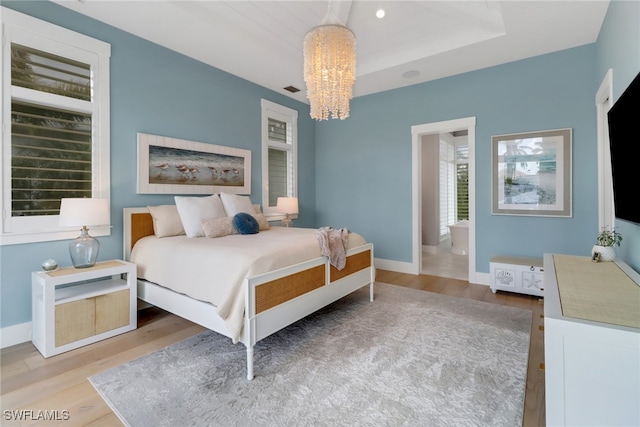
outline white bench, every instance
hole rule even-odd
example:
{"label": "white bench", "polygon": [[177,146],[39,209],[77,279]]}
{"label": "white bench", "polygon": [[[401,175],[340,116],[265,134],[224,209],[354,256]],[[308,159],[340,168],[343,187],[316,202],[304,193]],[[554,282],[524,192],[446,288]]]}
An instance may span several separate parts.
{"label": "white bench", "polygon": [[543,271],[544,271],[542,258],[531,258],[508,256],[493,256],[490,261],[490,288],[494,294],[499,290],[538,296],[544,296]]}

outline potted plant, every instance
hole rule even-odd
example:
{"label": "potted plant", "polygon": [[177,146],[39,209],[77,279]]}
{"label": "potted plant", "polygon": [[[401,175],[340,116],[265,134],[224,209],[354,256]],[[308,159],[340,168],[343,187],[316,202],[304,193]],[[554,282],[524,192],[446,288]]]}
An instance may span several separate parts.
{"label": "potted plant", "polygon": [[597,236],[597,242],[592,249],[592,259],[602,261],[614,261],[616,256],[614,245],[620,246],[623,237],[613,228],[610,229],[606,226],[602,228]]}

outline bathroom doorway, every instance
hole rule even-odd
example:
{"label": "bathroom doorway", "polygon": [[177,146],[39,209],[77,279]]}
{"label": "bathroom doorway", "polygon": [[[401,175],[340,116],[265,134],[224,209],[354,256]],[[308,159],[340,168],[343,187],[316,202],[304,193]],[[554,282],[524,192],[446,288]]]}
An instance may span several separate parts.
{"label": "bathroom doorway", "polygon": [[422,158],[421,162],[422,174],[422,266],[421,273],[431,275],[464,280],[468,280],[468,258],[469,254],[468,239],[468,130],[464,129],[436,134],[422,135]]}
{"label": "bathroom doorway", "polygon": [[[428,274],[445,277],[451,277],[476,283],[475,274],[475,117],[469,118],[412,126],[413,186],[413,266],[415,274]],[[468,179],[468,201],[466,206],[461,206],[461,212],[455,208],[456,204],[465,203],[455,199],[455,194],[459,191],[458,184],[463,171]],[[457,165],[456,158],[465,157],[466,164],[461,167]],[[456,151],[456,146],[463,146],[466,141],[466,151]],[[465,216],[469,221],[460,221]],[[440,152],[445,151],[441,159]],[[448,225],[455,225],[450,230]]]}

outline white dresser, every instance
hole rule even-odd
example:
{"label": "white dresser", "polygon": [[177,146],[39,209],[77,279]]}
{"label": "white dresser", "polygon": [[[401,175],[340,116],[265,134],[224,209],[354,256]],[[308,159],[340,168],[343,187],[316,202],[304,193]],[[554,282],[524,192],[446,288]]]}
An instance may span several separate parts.
{"label": "white dresser", "polygon": [[545,362],[546,426],[640,426],[640,285],[640,275],[625,264],[608,262],[594,263],[587,257],[544,254],[545,275],[544,328]]}

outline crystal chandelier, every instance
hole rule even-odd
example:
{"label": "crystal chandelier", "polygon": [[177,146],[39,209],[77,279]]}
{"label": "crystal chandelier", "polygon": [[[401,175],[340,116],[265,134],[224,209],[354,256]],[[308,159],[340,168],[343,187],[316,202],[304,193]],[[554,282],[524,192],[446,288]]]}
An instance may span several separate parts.
{"label": "crystal chandelier", "polygon": [[349,116],[349,101],[352,97],[352,87],[355,81],[356,65],[355,36],[353,32],[345,26],[338,23],[327,23],[323,21],[321,25],[309,30],[304,39],[304,79],[307,86],[307,97],[310,102],[310,114],[313,119],[320,120],[327,120],[329,116],[343,120]]}

